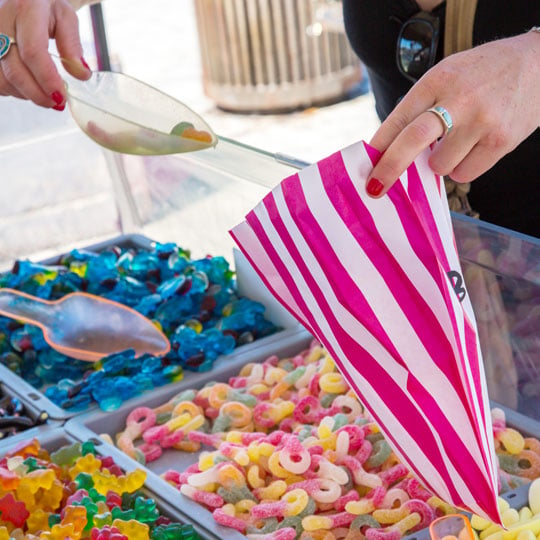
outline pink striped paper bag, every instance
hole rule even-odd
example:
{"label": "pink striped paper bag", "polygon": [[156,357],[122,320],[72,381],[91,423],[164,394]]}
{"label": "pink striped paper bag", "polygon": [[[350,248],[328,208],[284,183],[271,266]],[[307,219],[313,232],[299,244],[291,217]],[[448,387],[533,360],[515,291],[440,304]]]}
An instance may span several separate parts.
{"label": "pink striped paper bag", "polygon": [[379,153],[361,141],[283,180],[230,233],[272,293],[329,351],[344,375],[396,451],[426,487],[445,501],[500,523],[497,501],[498,483],[497,460],[494,450],[489,404],[474,316],[457,255],[443,181],[432,172],[427,164],[428,150],[415,161],[385,197],[376,201],[365,194],[365,182]]}

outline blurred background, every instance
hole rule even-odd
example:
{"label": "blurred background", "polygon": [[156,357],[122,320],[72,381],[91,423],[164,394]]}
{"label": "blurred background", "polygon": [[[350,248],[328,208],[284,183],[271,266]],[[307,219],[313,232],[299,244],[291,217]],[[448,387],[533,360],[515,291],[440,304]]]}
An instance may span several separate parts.
{"label": "blurred background", "polygon": [[[111,69],[134,76],[174,96],[202,115],[223,141],[214,149],[184,158],[197,162],[189,165],[179,156],[141,158],[115,155],[99,147],[78,130],[67,109],[61,113],[11,98],[0,99],[0,161],[3,195],[0,199],[0,265],[8,265],[17,257],[40,257],[117,234],[142,230],[154,238],[201,245],[200,215],[215,215],[214,229],[206,229],[209,247],[224,251],[223,236],[266,191],[290,172],[289,168],[276,166],[276,155],[310,163],[361,139],[369,139],[378,125],[368,82],[342,31],[340,1],[288,0],[105,0],[101,5],[80,9],[79,15],[86,60],[94,70],[109,59]],[[185,217],[181,222],[164,219],[182,209]],[[265,151],[247,152],[226,139]],[[239,188],[238,177],[246,180]],[[214,169],[202,175],[202,169]]]}

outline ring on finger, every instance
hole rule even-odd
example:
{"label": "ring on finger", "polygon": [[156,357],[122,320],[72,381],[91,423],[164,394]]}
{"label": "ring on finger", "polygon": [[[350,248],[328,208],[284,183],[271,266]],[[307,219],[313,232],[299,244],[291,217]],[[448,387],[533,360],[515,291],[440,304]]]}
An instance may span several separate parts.
{"label": "ring on finger", "polygon": [[451,130],[453,127],[453,122],[452,117],[448,110],[441,106],[435,106],[426,110],[426,112],[430,112],[435,114],[441,121],[443,126],[444,132],[442,136],[446,136]]}
{"label": "ring on finger", "polygon": [[12,45],[16,45],[16,40],[12,37],[11,37],[6,34],[0,33],[0,60],[4,58],[9,52]]}

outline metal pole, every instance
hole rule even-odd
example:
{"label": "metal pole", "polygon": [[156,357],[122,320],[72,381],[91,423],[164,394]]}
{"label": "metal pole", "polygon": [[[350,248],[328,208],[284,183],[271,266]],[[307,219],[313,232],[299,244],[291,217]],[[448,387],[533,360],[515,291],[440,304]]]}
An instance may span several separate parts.
{"label": "metal pole", "polygon": [[90,10],[96,56],[98,70],[103,71],[111,71],[111,66],[107,42],[102,6],[98,3],[90,6]]}

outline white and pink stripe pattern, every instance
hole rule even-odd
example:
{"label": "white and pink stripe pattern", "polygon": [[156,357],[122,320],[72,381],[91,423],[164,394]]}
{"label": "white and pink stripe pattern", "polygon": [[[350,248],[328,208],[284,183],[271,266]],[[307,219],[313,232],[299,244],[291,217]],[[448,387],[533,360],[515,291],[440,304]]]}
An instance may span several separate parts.
{"label": "white and pink stripe pattern", "polygon": [[431,172],[427,164],[428,151],[421,155],[385,197],[377,201],[366,196],[364,184],[379,154],[365,143],[357,143],[282,181],[230,233],[273,294],[327,347],[337,364],[401,458],[430,490],[446,501],[500,523],[497,505],[497,460],[494,452],[486,385],[472,307],[465,289],[459,289],[461,274],[442,180]]}

